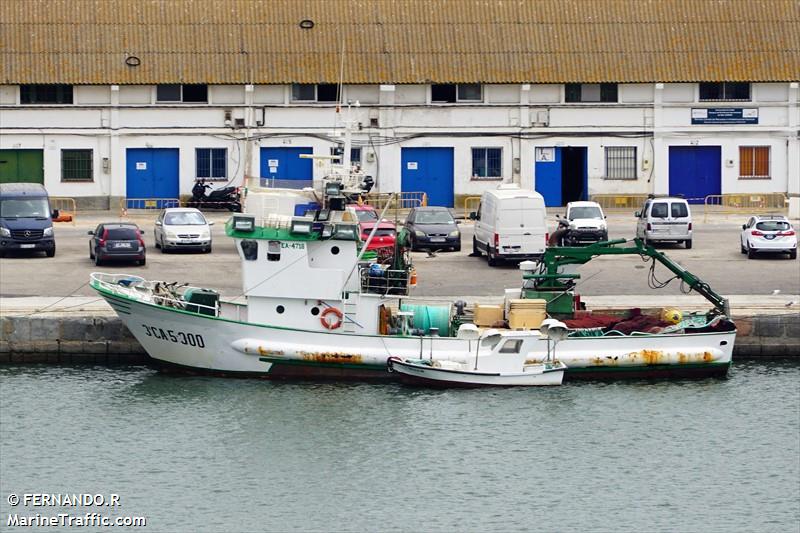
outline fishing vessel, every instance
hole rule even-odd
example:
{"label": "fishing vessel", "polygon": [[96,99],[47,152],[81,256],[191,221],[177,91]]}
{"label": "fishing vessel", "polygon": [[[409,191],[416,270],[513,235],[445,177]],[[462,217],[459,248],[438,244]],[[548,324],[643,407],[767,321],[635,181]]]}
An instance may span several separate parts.
{"label": "fishing vessel", "polygon": [[[402,235],[398,237],[394,255],[383,263],[368,259],[344,181],[329,180],[313,193],[320,205],[303,217],[259,212],[260,207],[276,203],[260,197],[261,191],[248,192],[245,213],[233,215],[226,225],[226,234],[234,240],[242,266],[243,302],[226,301],[213,290],[119,274],[92,273],[90,285],[109,303],[151,357],[167,368],[216,374],[287,378],[394,379],[397,374],[386,371],[390,357],[467,364],[476,342],[459,326],[476,322],[473,308],[460,302],[430,304],[409,297],[416,273]],[[579,248],[548,248],[540,262],[523,263],[522,287],[505,293],[498,323],[480,325],[497,329],[500,343],[521,338],[521,331],[538,329],[538,323],[515,323],[512,305],[543,301],[543,315],[573,322],[568,337],[559,343],[559,360],[567,365],[566,379],[678,376],[725,376],[730,365],[736,331],[725,299],[713,292],[708,285],[641,240],[616,240]],[[668,268],[684,284],[708,298],[714,307],[707,312],[673,316],[669,322],[634,311],[612,315],[584,309],[574,288],[579,275],[569,271],[569,265],[585,263],[597,255],[636,254]],[[531,333],[514,348],[527,365],[544,364],[548,354],[547,338]],[[580,320],[604,316],[607,323],[581,325]]]}

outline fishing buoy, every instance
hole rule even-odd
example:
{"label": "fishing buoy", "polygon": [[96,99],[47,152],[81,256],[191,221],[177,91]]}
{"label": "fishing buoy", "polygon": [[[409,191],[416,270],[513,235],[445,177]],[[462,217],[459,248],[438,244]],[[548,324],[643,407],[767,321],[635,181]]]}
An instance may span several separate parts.
{"label": "fishing buoy", "polygon": [[682,320],[682,312],[674,308],[663,308],[660,317],[662,321],[671,324],[679,324]]}

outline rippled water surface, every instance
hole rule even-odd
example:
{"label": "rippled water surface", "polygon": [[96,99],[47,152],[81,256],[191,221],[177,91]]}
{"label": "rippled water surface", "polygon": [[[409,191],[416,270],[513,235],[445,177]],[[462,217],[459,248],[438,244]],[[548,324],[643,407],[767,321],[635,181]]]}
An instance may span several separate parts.
{"label": "rippled water surface", "polygon": [[560,530],[564,531],[797,531],[800,520],[800,366],[794,362],[737,362],[728,380],[616,383],[571,383],[554,388],[437,391],[404,388],[399,385],[287,383],[162,375],[146,367],[1,366],[0,373],[0,507],[3,527],[10,512],[54,514],[65,509],[9,507],[8,493],[119,493],[122,505],[115,513],[148,518],[145,531],[454,531]]}

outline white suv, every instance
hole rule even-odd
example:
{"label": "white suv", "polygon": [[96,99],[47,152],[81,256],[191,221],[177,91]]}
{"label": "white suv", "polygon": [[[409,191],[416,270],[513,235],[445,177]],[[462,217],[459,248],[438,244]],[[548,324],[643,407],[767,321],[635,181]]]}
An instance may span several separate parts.
{"label": "white suv", "polygon": [[756,253],[764,252],[787,253],[791,259],[795,259],[797,255],[797,238],[796,233],[786,217],[781,215],[752,216],[746,224],[742,225],[740,244],[741,253],[746,253],[749,259],[754,258]]}
{"label": "white suv", "polygon": [[567,203],[565,218],[558,217],[560,227],[566,227],[568,231],[563,235],[563,245],[568,246],[575,246],[608,240],[608,231],[606,217],[598,203],[590,201],[577,201]]}

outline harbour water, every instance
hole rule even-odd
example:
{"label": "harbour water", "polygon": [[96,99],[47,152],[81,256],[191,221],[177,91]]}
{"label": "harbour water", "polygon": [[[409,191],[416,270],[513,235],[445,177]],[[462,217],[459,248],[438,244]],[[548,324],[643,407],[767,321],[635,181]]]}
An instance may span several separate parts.
{"label": "harbour water", "polygon": [[82,493],[118,494],[121,506],[100,509],[101,514],[147,517],[146,532],[235,531],[796,531],[800,520],[800,364],[781,361],[736,362],[728,380],[570,383],[552,388],[435,391],[390,384],[294,383],[163,375],[147,367],[0,366],[0,505],[3,528],[11,513],[51,515],[67,512],[84,515],[90,508],[9,506],[8,495]]}

